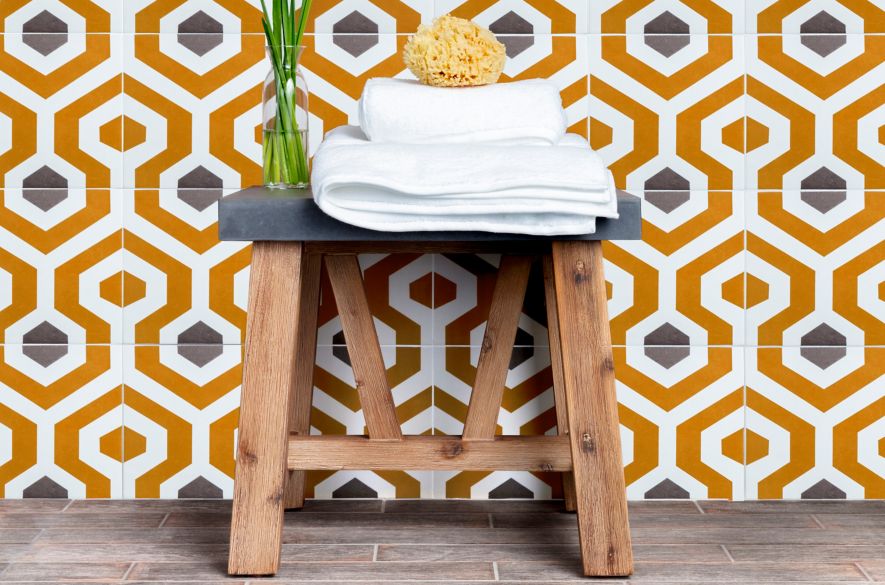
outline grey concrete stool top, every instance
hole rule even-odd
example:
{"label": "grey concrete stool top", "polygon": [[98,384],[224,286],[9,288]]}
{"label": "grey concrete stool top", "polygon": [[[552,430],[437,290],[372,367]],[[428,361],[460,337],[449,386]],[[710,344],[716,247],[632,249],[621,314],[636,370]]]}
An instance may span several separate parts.
{"label": "grey concrete stool top", "polygon": [[308,189],[279,190],[262,187],[252,187],[221,198],[219,206],[219,236],[221,240],[238,241],[372,242],[426,243],[431,242],[524,242],[562,240],[641,240],[641,200],[637,197],[618,190],[619,219],[597,218],[597,228],[594,234],[549,237],[481,232],[456,232],[452,231],[430,232],[388,232],[365,229],[344,223],[325,214],[315,203]]}

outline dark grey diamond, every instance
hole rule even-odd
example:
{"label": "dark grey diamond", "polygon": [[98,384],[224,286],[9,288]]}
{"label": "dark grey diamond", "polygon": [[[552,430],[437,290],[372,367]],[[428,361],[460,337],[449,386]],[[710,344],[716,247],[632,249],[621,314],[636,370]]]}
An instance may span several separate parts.
{"label": "dark grey diamond", "polygon": [[669,479],[665,479],[645,493],[644,497],[648,499],[688,499],[690,495],[688,491]]}
{"label": "dark grey diamond", "polygon": [[800,25],[800,34],[846,34],[846,25],[825,11],[821,11]]}
{"label": "dark grey diamond", "polygon": [[353,11],[343,18],[333,24],[332,30],[333,34],[365,33],[368,34],[378,34],[379,30],[378,24],[361,13],[357,11]]}
{"label": "dark grey diamond", "polygon": [[687,358],[690,354],[690,348],[686,347],[660,346],[647,346],[644,351],[645,355],[665,368],[668,369]]}
{"label": "dark grey diamond", "polygon": [[198,211],[203,211],[217,202],[222,197],[222,191],[219,189],[179,189],[177,193],[178,198],[186,203]]}
{"label": "dark grey diamond", "polygon": [[351,365],[351,363],[346,345],[345,344],[346,342],[343,331],[339,331],[333,335],[332,340],[333,347],[332,352],[333,356],[340,360],[348,365]]}
{"label": "dark grey diamond", "polygon": [[689,345],[690,339],[688,335],[669,323],[665,323],[644,337],[644,343],[647,345],[659,346],[668,345]]}
{"label": "dark grey diamond", "polygon": [[22,353],[44,368],[48,367],[63,357],[68,353],[68,345],[25,345],[22,349]]}
{"label": "dark grey diamond", "polygon": [[509,11],[491,24],[488,28],[496,34],[497,39],[504,44],[507,56],[511,58],[515,57],[529,48],[534,44],[533,25],[521,16],[513,11]]}
{"label": "dark grey diamond", "polygon": [[68,498],[68,491],[62,486],[48,477],[44,476],[23,490],[23,498]]}
{"label": "dark grey diamond", "polygon": [[799,352],[804,358],[813,363],[822,369],[826,369],[838,361],[844,358],[847,354],[847,349],[838,347],[802,347]]}
{"label": "dark grey diamond", "polygon": [[24,189],[22,195],[24,199],[43,211],[48,211],[66,199],[69,192],[65,189]]}
{"label": "dark grey diamond", "polygon": [[834,208],[847,200],[847,193],[844,191],[802,191],[800,197],[804,202],[815,209],[822,214],[825,214]]}
{"label": "dark grey diamond", "polygon": [[532,23],[513,11],[509,11],[489,25],[489,30],[496,34],[505,34],[514,35],[518,34],[531,35],[534,31]]}
{"label": "dark grey diamond", "polygon": [[178,34],[189,34],[210,33],[219,34],[223,33],[223,25],[212,17],[201,10],[199,10],[178,24]]}
{"label": "dark grey diamond", "polygon": [[670,213],[687,202],[690,198],[690,192],[686,191],[650,191],[645,193],[645,200],[649,203],[660,209],[666,213]]}
{"label": "dark grey diamond", "polygon": [[210,51],[219,46],[225,41],[222,33],[191,33],[185,34],[179,33],[177,37],[178,42],[192,52],[201,57]]}
{"label": "dark grey diamond", "polygon": [[355,477],[332,492],[332,498],[377,498],[378,496],[377,492],[356,478]]}
{"label": "dark grey diamond", "polygon": [[800,183],[801,189],[818,190],[840,189],[844,190],[847,186],[846,180],[832,171],[825,167],[822,167],[805,178]]}
{"label": "dark grey diamond", "polygon": [[54,188],[65,189],[69,186],[67,179],[49,167],[44,165],[36,171],[23,179],[22,186],[25,188]]}
{"label": "dark grey diamond", "polygon": [[180,333],[178,339],[178,344],[219,344],[223,343],[223,338],[221,334],[203,322],[199,321],[193,325]]}
{"label": "dark grey diamond", "polygon": [[221,189],[223,185],[222,179],[202,166],[198,166],[178,179],[178,189],[193,189],[208,188]]}
{"label": "dark grey diamond", "polygon": [[48,11],[44,10],[39,13],[24,23],[22,28],[22,32],[27,33],[68,33],[68,27],[67,23]]}
{"label": "dark grey diamond", "polygon": [[666,167],[645,181],[644,185],[646,190],[690,190],[690,185],[689,181],[668,167]]}
{"label": "dark grey diamond", "polygon": [[668,11],[665,11],[644,25],[644,42],[649,46],[666,57],[670,57],[687,46],[690,42],[689,34],[690,30],[689,25]]}
{"label": "dark grey diamond", "polygon": [[178,498],[195,499],[219,499],[223,497],[223,490],[200,475],[195,479],[178,490]]}
{"label": "dark grey diamond", "polygon": [[24,34],[22,40],[27,45],[43,55],[46,56],[56,50],[68,41],[68,27],[66,23],[48,11],[44,10],[23,24],[22,30]]}
{"label": "dark grey diamond", "polygon": [[690,42],[690,36],[686,35],[645,35],[644,40],[645,44],[664,56],[668,58],[686,47]]}
{"label": "dark grey diamond", "polygon": [[818,346],[845,346],[847,342],[847,338],[842,334],[825,323],[821,323],[800,338],[801,345]]}
{"label": "dark grey diamond", "polygon": [[690,31],[689,25],[669,11],[665,11],[645,24],[644,31],[645,35],[660,34],[687,35]]}
{"label": "dark grey diamond", "polygon": [[826,480],[823,479],[818,482],[800,494],[802,499],[846,499],[846,493]]}
{"label": "dark grey diamond", "polygon": [[23,344],[67,344],[68,340],[67,334],[60,330],[49,322],[44,321],[23,335],[22,340]]}
{"label": "dark grey diamond", "polygon": [[530,499],[534,497],[533,492],[512,478],[511,478],[489,491],[488,497],[491,499],[510,499],[519,498],[524,499],[528,498]]}
{"label": "dark grey diamond", "polygon": [[339,34],[333,36],[333,43],[343,49],[354,57],[358,57],[379,43],[379,36],[376,34]]}

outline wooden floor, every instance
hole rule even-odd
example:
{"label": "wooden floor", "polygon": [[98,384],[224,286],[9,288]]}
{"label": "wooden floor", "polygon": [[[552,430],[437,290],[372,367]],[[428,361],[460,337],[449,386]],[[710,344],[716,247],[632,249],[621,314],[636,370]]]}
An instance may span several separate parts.
{"label": "wooden floor", "polygon": [[[274,582],[301,583],[322,581],[332,583],[408,581],[412,583],[527,583],[594,582],[580,577],[575,516],[560,512],[561,502],[499,501],[334,500],[309,502],[303,511],[286,513],[281,571]],[[809,584],[885,581],[885,501],[855,502],[785,502],[751,503],[660,501],[632,503],[630,509],[637,566],[633,581],[645,583],[787,583],[800,581]],[[217,501],[114,501],[0,500],[0,582],[246,582],[225,578],[230,502]],[[599,580],[614,585],[625,581]]]}

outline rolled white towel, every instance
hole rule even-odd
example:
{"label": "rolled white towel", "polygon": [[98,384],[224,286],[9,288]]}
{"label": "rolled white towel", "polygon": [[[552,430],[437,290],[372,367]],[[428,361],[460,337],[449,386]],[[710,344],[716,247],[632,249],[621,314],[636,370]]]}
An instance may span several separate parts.
{"label": "rolled white towel", "polygon": [[375,78],[366,81],[359,105],[360,126],[366,136],[373,142],[427,143],[468,143],[477,142],[531,144],[556,144],[565,134],[567,125],[559,91],[555,85],[547,80],[537,79],[473,87],[453,88],[432,87],[409,80],[386,78]]}
{"label": "rolled white towel", "polygon": [[595,230],[595,217],[617,217],[616,198],[611,176],[596,153],[590,150],[582,137],[567,134],[557,146],[497,146],[485,144],[444,145],[411,145],[369,142],[358,128],[346,125],[330,132],[314,157],[312,179],[313,195],[319,207],[329,215],[353,225],[384,231],[481,231],[543,235],[591,233]]}

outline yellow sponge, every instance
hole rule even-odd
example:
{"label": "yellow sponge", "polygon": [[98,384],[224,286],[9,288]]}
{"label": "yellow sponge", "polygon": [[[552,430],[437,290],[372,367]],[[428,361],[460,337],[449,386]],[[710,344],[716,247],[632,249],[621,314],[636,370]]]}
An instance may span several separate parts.
{"label": "yellow sponge", "polygon": [[506,57],[505,48],[489,30],[468,20],[447,15],[435,19],[431,26],[419,25],[418,31],[406,43],[403,54],[405,64],[418,80],[428,85],[449,87],[485,85],[496,82],[504,68]]}

